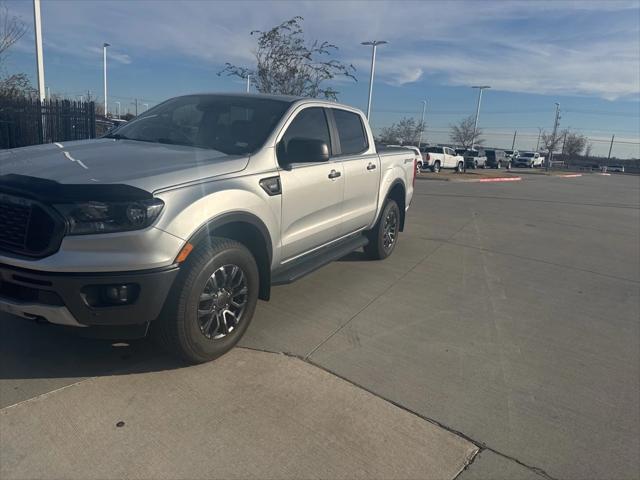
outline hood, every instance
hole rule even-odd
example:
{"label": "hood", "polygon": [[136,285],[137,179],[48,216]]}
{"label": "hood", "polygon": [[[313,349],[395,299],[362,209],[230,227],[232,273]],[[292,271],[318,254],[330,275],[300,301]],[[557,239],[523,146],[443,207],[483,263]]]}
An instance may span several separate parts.
{"label": "hood", "polygon": [[248,156],[230,156],[218,151],[192,147],[125,140],[103,139],[97,139],[32,146],[0,152],[0,175],[15,174],[50,180],[64,184],[93,184],[97,183],[130,185],[151,192],[160,189],[196,180],[242,171],[248,163]]}

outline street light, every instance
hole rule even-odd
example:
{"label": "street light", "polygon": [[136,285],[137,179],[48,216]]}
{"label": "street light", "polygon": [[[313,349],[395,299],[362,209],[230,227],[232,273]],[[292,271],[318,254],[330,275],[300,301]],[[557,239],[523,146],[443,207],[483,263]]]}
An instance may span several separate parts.
{"label": "street light", "polygon": [[483,90],[491,88],[491,87],[487,85],[481,86],[472,86],[472,88],[479,89],[479,93],[476,113],[474,125],[474,129],[472,141],[471,150],[474,149],[477,131],[477,128],[480,110],[482,95]]}
{"label": "street light", "polygon": [[427,102],[428,101],[424,100],[422,101],[423,105],[421,120],[421,126],[419,140],[418,148],[421,148],[422,139],[423,137],[424,127],[424,123],[425,113],[427,105]]}
{"label": "street light", "polygon": [[42,37],[41,21],[40,0],[33,0],[34,20],[35,45],[36,51],[36,61],[38,85],[38,97],[42,103],[45,99],[45,91],[44,68],[43,58]]}
{"label": "street light", "polygon": [[370,76],[369,89],[367,109],[367,118],[369,121],[370,117],[372,95],[372,91],[373,83],[375,68],[376,50],[378,45],[381,45],[389,43],[386,41],[381,41],[375,40],[373,41],[362,42],[362,45],[372,46],[372,55]]}
{"label": "street light", "polygon": [[112,46],[108,43],[103,43],[103,69],[104,91],[104,111],[105,119],[107,116],[108,101],[107,94],[107,47]]}
{"label": "street light", "polygon": [[251,74],[247,74],[246,92],[249,93],[250,93],[250,80]]}

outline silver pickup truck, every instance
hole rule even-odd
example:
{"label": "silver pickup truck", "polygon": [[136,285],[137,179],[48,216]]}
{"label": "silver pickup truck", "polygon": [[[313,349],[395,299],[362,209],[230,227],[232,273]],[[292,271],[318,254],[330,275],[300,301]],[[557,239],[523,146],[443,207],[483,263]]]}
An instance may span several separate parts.
{"label": "silver pickup truck", "polygon": [[183,96],[166,101],[101,139],[50,144],[0,152],[0,310],[23,317],[92,330],[98,334],[126,339],[151,333],[171,352],[191,362],[206,362],[228,351],[238,342],[250,323],[258,299],[269,300],[271,285],[286,284],[361,247],[370,259],[384,259],[394,251],[412,196],[416,169],[414,153],[405,149],[376,151],[370,127],[360,110],[325,101],[281,96],[208,94]]}

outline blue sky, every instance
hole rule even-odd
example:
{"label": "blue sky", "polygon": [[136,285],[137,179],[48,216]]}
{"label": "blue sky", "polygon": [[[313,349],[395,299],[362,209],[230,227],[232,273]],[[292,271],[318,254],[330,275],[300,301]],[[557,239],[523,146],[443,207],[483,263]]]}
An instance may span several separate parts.
{"label": "blue sky", "polygon": [[[591,137],[594,154],[606,154],[612,133],[616,135],[613,156],[640,157],[640,1],[530,1],[368,2],[168,1],[42,0],[42,11],[46,83],[53,92],[75,97],[89,90],[102,99],[102,42],[112,43],[109,55],[110,110],[116,100],[131,110],[133,98],[150,105],[177,94],[199,91],[243,91],[242,80],[216,76],[226,61],[252,67],[253,40],[248,33],[254,29],[267,29],[295,15],[303,15],[307,40],[329,40],[340,47],[337,57],[356,66],[358,83],[345,80],[335,82],[341,101],[365,109],[367,97],[370,50],[359,42],[382,38],[390,43],[378,49],[372,118],[376,130],[409,115],[420,117],[423,98],[428,101],[426,138],[432,142],[447,142],[449,125],[475,112],[477,92],[468,87],[475,84],[489,84],[493,88],[485,92],[480,120],[488,144],[510,147],[514,130],[518,130],[516,148],[535,148],[539,128],[551,129],[555,102],[562,104],[561,127],[571,127]],[[11,52],[5,74],[21,71],[36,75],[32,29]],[[31,27],[33,2],[11,0],[4,3]]]}

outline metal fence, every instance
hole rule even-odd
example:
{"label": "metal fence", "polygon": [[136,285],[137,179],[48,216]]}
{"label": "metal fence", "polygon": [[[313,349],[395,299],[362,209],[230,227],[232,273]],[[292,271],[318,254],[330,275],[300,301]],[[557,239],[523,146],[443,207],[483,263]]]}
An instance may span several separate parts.
{"label": "metal fence", "polygon": [[13,148],[37,144],[94,138],[96,137],[96,119],[94,102],[78,102],[67,100],[48,100],[42,101],[26,98],[10,98],[0,97],[0,149]]}

